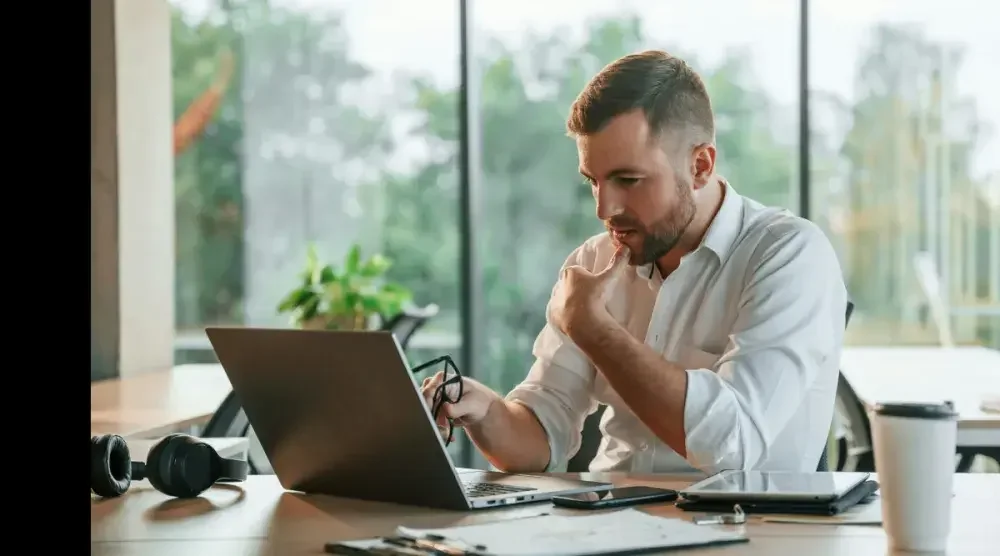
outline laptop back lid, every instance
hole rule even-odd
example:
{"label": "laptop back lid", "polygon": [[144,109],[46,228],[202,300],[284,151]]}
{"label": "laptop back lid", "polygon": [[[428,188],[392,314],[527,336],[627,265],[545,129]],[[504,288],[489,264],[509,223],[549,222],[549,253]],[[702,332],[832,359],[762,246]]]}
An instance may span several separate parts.
{"label": "laptop back lid", "polygon": [[291,490],[405,504],[462,509],[469,506],[454,467],[395,338],[385,331],[318,331],[283,329],[208,327],[208,337],[283,488]]}

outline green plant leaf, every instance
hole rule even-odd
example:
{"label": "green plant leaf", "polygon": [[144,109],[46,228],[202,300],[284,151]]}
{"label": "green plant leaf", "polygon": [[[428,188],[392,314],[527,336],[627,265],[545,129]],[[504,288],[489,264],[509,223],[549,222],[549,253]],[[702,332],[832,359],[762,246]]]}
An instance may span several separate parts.
{"label": "green plant leaf", "polygon": [[318,315],[318,309],[320,301],[319,297],[314,295],[307,300],[301,307],[299,318],[300,323],[310,320]]}
{"label": "green plant leaf", "polygon": [[374,296],[363,296],[361,299],[361,303],[366,315],[382,311],[383,305],[380,299]]}
{"label": "green plant leaf", "polygon": [[306,267],[301,274],[302,285],[291,292],[280,302],[278,309],[279,313],[293,312],[293,322],[301,325],[305,322],[320,317],[327,318],[328,326],[337,327],[340,323],[358,319],[362,320],[377,313],[389,318],[402,311],[404,305],[412,296],[410,290],[396,283],[381,283],[380,278],[391,265],[390,260],[381,254],[376,254],[366,260],[362,260],[360,246],[354,243],[345,257],[343,272],[339,273],[334,265],[320,263],[314,244],[309,243],[307,251]]}
{"label": "green plant leaf", "polygon": [[334,282],[337,278],[335,269],[332,265],[328,264],[320,269],[318,282],[325,285]]}
{"label": "green plant leaf", "polygon": [[316,283],[316,274],[319,266],[318,257],[314,244],[310,243],[307,246],[306,266],[305,273],[311,283]]}
{"label": "green plant leaf", "polygon": [[359,272],[360,275],[370,278],[379,276],[386,272],[391,265],[391,261],[380,254],[375,254],[363,264]]}
{"label": "green plant leaf", "polygon": [[404,295],[409,296],[410,292],[408,289],[401,285],[394,283],[389,282],[382,285],[381,291],[387,294],[396,295]]}
{"label": "green plant leaf", "polygon": [[336,279],[334,281],[326,285],[324,292],[326,298],[331,301],[339,300],[343,297],[345,290],[342,280]]}
{"label": "green plant leaf", "polygon": [[363,309],[362,296],[358,293],[354,291],[345,291],[343,298],[343,307],[345,311],[345,314],[350,314]]}
{"label": "green plant leaf", "polygon": [[292,291],[281,301],[278,307],[278,313],[280,314],[295,310],[305,304],[308,300],[316,295],[312,290],[306,287],[302,287]]}
{"label": "green plant leaf", "polygon": [[357,273],[360,265],[361,255],[360,246],[356,244],[351,247],[351,248],[346,257],[345,262],[345,269],[344,271],[345,275],[352,275]]}

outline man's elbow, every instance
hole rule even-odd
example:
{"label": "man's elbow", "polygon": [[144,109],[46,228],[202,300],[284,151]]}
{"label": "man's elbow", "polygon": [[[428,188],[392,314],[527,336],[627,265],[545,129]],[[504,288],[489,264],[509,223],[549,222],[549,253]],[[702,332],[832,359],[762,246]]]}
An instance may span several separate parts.
{"label": "man's elbow", "polygon": [[698,431],[694,430],[688,436],[686,443],[686,453],[681,454],[691,465],[708,474],[712,474],[725,470],[756,470],[767,460],[774,440],[746,416],[735,415],[727,424],[713,424],[721,434],[697,436]]}

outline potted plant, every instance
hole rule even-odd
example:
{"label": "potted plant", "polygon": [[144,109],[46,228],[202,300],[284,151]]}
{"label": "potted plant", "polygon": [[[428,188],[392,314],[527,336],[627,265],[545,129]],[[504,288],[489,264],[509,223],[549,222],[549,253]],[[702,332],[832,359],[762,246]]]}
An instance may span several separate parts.
{"label": "potted plant", "polygon": [[278,314],[291,314],[293,324],[305,329],[361,330],[366,328],[373,314],[388,319],[402,311],[404,304],[411,299],[411,293],[400,285],[387,282],[382,278],[392,263],[384,256],[377,254],[367,259],[362,259],[360,248],[357,244],[348,251],[341,270],[330,264],[320,264],[314,246],[310,245],[308,249],[306,267],[302,273],[300,284],[283,299],[278,307]]}

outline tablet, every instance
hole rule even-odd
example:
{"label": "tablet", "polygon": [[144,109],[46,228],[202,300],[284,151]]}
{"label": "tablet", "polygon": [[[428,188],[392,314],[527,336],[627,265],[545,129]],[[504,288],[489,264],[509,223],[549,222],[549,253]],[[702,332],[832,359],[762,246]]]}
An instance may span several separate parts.
{"label": "tablet", "polygon": [[800,501],[828,501],[837,499],[863,482],[869,479],[869,473],[857,472],[777,472],[755,471],[723,471],[679,491],[682,497],[689,500],[730,500],[734,501],[769,500]]}

